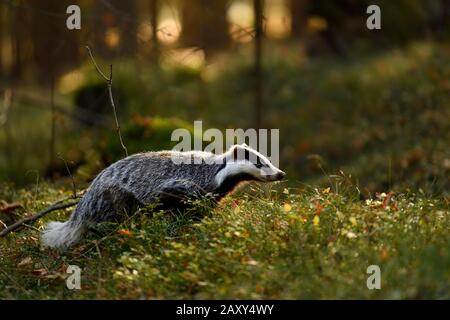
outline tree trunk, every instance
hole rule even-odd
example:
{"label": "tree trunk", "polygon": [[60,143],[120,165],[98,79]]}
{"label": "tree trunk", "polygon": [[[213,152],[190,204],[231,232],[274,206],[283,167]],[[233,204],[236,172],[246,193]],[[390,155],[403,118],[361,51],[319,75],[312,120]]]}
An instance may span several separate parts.
{"label": "tree trunk", "polygon": [[[62,73],[78,64],[79,60],[79,46],[77,42],[77,31],[66,29],[64,16],[60,17],[44,17],[36,11],[32,15],[32,28],[28,32],[31,34],[33,42],[33,60],[37,67],[39,79],[49,84],[52,78],[58,76]],[[70,5],[70,1],[66,0],[55,1],[51,0],[40,0],[36,7],[43,12],[66,12],[66,8]]]}
{"label": "tree trunk", "polygon": [[3,82],[4,75],[3,58],[2,52],[3,44],[3,31],[5,28],[5,19],[4,14],[3,5],[0,5],[0,83]]}
{"label": "tree trunk", "polygon": [[96,18],[94,25],[94,39],[95,43],[94,50],[97,56],[100,56],[106,59],[112,59],[112,58],[136,53],[137,47],[137,40],[136,1],[110,0],[107,1],[95,1],[93,11]]}
{"label": "tree trunk", "polygon": [[[56,134],[55,136],[56,130],[56,116],[54,100],[55,82],[54,76],[50,81],[50,111],[51,115],[50,132],[49,156],[49,168],[51,171],[54,169],[55,161],[55,144]],[[53,179],[53,174],[51,176]]]}
{"label": "tree trunk", "polygon": [[290,0],[291,18],[291,37],[296,40],[304,38],[306,31],[307,22],[308,14],[310,7],[310,0]]}
{"label": "tree trunk", "polygon": [[207,57],[213,54],[218,50],[226,48],[230,42],[227,17],[226,13],[228,8],[226,0],[216,0],[212,1],[202,0],[192,0],[188,1],[183,1],[182,5],[182,43],[186,46],[195,46],[200,47],[204,50]]}
{"label": "tree trunk", "polygon": [[254,48],[254,100],[254,111],[255,115],[254,123],[255,129],[261,128],[262,122],[261,118],[263,106],[263,99],[262,95],[263,93],[262,72],[263,74],[262,65],[262,51],[263,25],[262,27],[263,19],[263,0],[254,0],[255,31]]}
{"label": "tree trunk", "polygon": [[150,0],[150,19],[152,31],[152,39],[151,58],[153,62],[157,65],[159,64],[159,50],[158,27],[159,5],[159,1],[157,0]]}
{"label": "tree trunk", "polygon": [[26,31],[29,26],[29,17],[27,13],[17,7],[10,7],[10,13],[11,20],[10,18],[11,41],[13,60],[12,64],[11,79],[12,83],[15,84],[20,81],[23,73],[24,58],[23,53],[22,47],[26,40]]}

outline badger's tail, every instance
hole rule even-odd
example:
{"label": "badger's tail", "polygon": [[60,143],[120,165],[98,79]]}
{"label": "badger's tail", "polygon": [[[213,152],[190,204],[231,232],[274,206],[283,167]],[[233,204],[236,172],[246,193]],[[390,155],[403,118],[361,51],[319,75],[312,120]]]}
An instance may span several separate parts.
{"label": "badger's tail", "polygon": [[86,218],[86,212],[88,212],[87,204],[89,203],[89,191],[81,198],[69,219],[65,222],[59,222],[53,221],[48,223],[45,227],[41,235],[41,245],[44,247],[48,247],[56,249],[62,252],[79,240],[87,228],[88,222]]}
{"label": "badger's tail", "polygon": [[57,249],[60,251],[64,251],[70,246],[79,240],[81,236],[85,230],[85,226],[81,223],[76,223],[70,218],[67,222],[49,222],[46,226],[42,234],[41,238],[41,242],[44,247],[48,247]]}

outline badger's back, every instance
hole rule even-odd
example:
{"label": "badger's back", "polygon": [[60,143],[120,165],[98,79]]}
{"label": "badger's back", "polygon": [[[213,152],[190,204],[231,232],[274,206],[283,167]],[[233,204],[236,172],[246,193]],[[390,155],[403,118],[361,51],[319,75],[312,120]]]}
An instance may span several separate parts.
{"label": "badger's back", "polygon": [[[217,172],[224,165],[211,161],[211,157],[216,157],[212,154],[202,153],[184,153],[172,151],[163,151],[161,152],[149,152],[136,154],[123,159],[115,163],[103,170],[91,184],[90,191],[97,192],[101,190],[108,189],[114,186],[119,187],[133,194],[140,202],[145,203],[149,202],[159,191],[167,186],[168,181],[179,181],[183,183],[190,183],[207,192],[213,192],[217,187],[215,180],[215,176]],[[192,154],[206,161],[196,164],[192,160]]]}

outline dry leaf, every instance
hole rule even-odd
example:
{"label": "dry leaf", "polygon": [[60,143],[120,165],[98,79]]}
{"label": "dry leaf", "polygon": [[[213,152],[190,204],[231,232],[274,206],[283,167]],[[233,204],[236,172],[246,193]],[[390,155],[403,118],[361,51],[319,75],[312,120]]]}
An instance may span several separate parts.
{"label": "dry leaf", "polygon": [[316,203],[316,206],[315,215],[318,215],[316,216],[320,215],[321,211],[322,211],[323,207],[319,202],[318,200]]}
{"label": "dry leaf", "polygon": [[130,230],[126,229],[122,229],[118,230],[118,233],[121,235],[131,237],[133,233]]}
{"label": "dry leaf", "polygon": [[28,266],[32,264],[32,259],[31,257],[27,257],[25,258],[18,263],[17,267],[23,267]]}
{"label": "dry leaf", "polygon": [[38,276],[42,276],[47,275],[48,272],[47,271],[45,268],[39,268],[41,269],[36,269],[32,271],[32,273]]}
{"label": "dry leaf", "polygon": [[320,223],[320,218],[317,214],[313,219],[313,224],[314,226],[318,226]]}
{"label": "dry leaf", "polygon": [[394,194],[394,192],[389,192],[384,198],[382,206],[383,210],[384,209],[387,207],[391,200]]}
{"label": "dry leaf", "polygon": [[349,232],[345,235],[348,236],[346,237],[350,239],[355,238],[357,237],[355,233],[351,232]]}
{"label": "dry leaf", "polygon": [[23,208],[23,206],[19,203],[9,203],[3,200],[0,200],[0,212],[7,213],[11,212],[19,208]]}

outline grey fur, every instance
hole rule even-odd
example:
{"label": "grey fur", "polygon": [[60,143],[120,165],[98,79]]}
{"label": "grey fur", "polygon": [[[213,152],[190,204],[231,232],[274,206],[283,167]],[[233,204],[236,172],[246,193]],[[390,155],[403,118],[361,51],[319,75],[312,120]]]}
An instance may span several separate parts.
{"label": "grey fur", "polygon": [[[64,223],[53,222],[48,225],[42,236],[42,242],[44,246],[53,247],[63,250],[78,240],[87,227],[96,223],[118,219],[125,212],[131,213],[140,205],[158,202],[163,204],[165,208],[182,208],[182,200],[210,195],[217,201],[234,189],[240,182],[250,180],[257,180],[256,178],[244,173],[227,177],[219,186],[215,178],[218,172],[224,169],[227,164],[227,160],[224,156],[201,152],[195,153],[168,151],[135,154],[114,163],[102,171],[93,181],[87,192],[78,204],[75,210],[68,221]],[[190,164],[174,162],[174,157],[184,160],[187,156],[192,159],[192,156],[210,160],[212,156],[214,161],[204,161],[200,164]]]}

